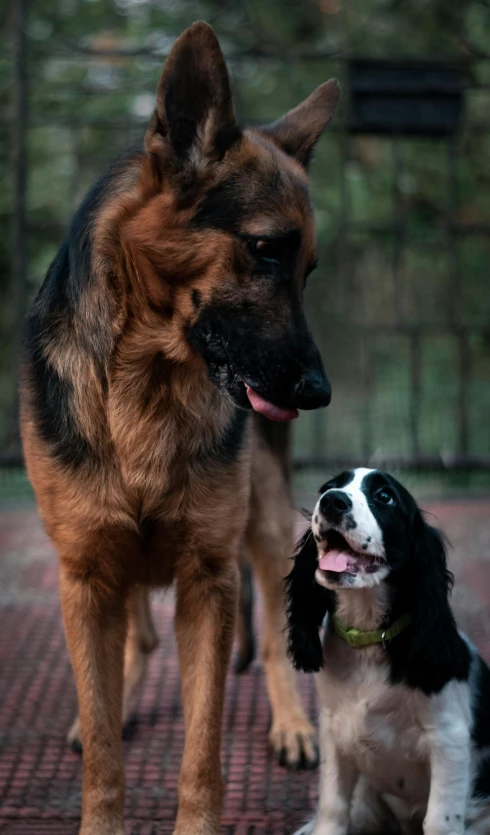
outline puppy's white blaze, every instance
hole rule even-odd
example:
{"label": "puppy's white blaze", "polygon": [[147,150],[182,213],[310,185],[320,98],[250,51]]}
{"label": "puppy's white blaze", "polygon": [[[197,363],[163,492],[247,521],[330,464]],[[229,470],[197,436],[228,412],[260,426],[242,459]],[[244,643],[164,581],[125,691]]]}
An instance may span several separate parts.
{"label": "puppy's white blaze", "polygon": [[368,547],[362,550],[367,554],[384,557],[385,553],[382,531],[369,507],[366,496],[362,491],[362,484],[366,476],[376,471],[373,469],[359,468],[354,471],[354,477],[352,481],[341,489],[346,493],[353,503],[351,514],[357,525],[355,529],[342,533],[347,541],[356,549],[361,549],[362,545],[366,544],[367,537],[371,537]]}

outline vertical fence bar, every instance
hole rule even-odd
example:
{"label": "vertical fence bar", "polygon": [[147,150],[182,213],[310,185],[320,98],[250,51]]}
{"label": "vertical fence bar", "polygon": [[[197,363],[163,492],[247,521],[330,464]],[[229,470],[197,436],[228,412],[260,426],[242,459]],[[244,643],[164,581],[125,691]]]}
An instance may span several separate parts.
{"label": "vertical fence bar", "polygon": [[[405,290],[406,284],[402,280],[402,269],[403,257],[406,240],[406,221],[403,202],[401,185],[404,169],[404,160],[399,136],[394,135],[392,139],[393,151],[393,188],[394,226],[395,238],[393,246],[393,255],[392,266],[394,290],[395,322],[395,333],[403,332],[407,311],[407,305],[405,299]],[[411,329],[409,336],[410,376],[409,390],[408,423],[411,450],[410,455],[412,459],[417,460],[420,456],[420,431],[419,427],[420,411],[420,384],[421,376],[420,335],[417,329]]]}
{"label": "vertical fence bar", "polygon": [[403,172],[403,162],[400,144],[400,140],[397,136],[393,136],[392,140],[393,160],[393,190],[394,226],[395,238],[393,246],[393,255],[392,264],[394,288],[395,320],[398,327],[403,323],[403,307],[401,277],[400,277],[404,245],[405,240],[404,231],[404,223],[403,208],[400,185]]}
{"label": "vertical fence bar", "polygon": [[458,157],[457,138],[448,141],[446,158],[448,187],[447,192],[446,221],[445,226],[447,246],[450,259],[449,271],[450,315],[452,328],[458,329],[462,322],[462,295],[459,252],[459,243],[455,228],[455,224],[459,202],[458,171]]}
{"label": "vertical fence bar", "polygon": [[360,359],[361,363],[361,381],[363,400],[363,413],[361,417],[361,434],[362,452],[366,467],[373,453],[372,421],[371,416],[370,403],[372,399],[373,390],[371,351],[370,339],[372,338],[372,334],[368,331],[361,335],[360,349],[361,353]]}
{"label": "vertical fence bar", "polygon": [[[11,129],[11,156],[14,186],[12,234],[11,281],[13,308],[13,327],[11,347],[12,353],[12,373],[18,376],[23,325],[27,300],[27,168],[28,83],[26,62],[27,58],[27,24],[28,0],[12,0],[13,52],[12,122]],[[18,402],[15,396],[9,424],[7,444],[14,451],[18,444]]]}
{"label": "vertical fence bar", "polygon": [[468,396],[471,373],[471,364],[468,340],[468,333],[464,325],[461,267],[459,253],[459,241],[455,228],[455,223],[459,201],[458,164],[458,140],[456,136],[447,143],[447,166],[448,180],[446,229],[448,250],[450,257],[450,274],[449,278],[451,303],[450,312],[452,330],[457,339],[459,360],[458,373],[457,426],[458,448],[457,452],[462,457],[467,457],[469,450],[468,407]]}
{"label": "vertical fence bar", "polygon": [[468,335],[464,329],[461,329],[459,336],[459,375],[458,398],[458,453],[462,458],[466,458],[469,453],[468,400],[468,395],[471,372],[471,362],[470,351],[468,343]]}
{"label": "vertical fence bar", "polygon": [[346,297],[346,293],[350,288],[351,261],[349,236],[350,228],[349,220],[350,216],[350,203],[348,190],[347,169],[350,152],[350,143],[347,131],[342,138],[340,144],[340,224],[338,242],[339,240],[339,261],[340,283],[340,305],[341,315],[344,315]]}
{"label": "vertical fence bar", "polygon": [[82,164],[81,137],[81,129],[77,126],[70,126],[70,132],[72,163],[73,163],[70,189],[71,203],[71,209],[73,213],[77,206],[80,196],[80,175]]}
{"label": "vertical fence bar", "polygon": [[420,334],[416,328],[411,332],[410,339],[410,393],[409,416],[409,425],[412,457],[416,460],[420,458],[420,434],[419,429],[420,407],[421,369],[420,340]]}

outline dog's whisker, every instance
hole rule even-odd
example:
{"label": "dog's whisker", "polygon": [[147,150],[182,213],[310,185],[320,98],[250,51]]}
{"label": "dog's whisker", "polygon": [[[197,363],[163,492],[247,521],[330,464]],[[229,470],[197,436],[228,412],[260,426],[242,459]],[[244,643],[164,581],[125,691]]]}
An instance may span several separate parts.
{"label": "dog's whisker", "polygon": [[306,520],[311,522],[312,516],[312,512],[305,508],[301,507],[295,507],[295,510]]}

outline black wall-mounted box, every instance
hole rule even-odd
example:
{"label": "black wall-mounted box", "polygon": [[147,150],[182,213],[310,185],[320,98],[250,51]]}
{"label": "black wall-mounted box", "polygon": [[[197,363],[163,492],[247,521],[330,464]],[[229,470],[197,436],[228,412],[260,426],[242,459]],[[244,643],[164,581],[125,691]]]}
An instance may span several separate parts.
{"label": "black wall-mounted box", "polygon": [[464,67],[436,62],[403,62],[355,59],[349,62],[350,113],[348,126],[351,133],[406,135],[410,136],[449,137],[457,131],[463,106],[466,73]]}

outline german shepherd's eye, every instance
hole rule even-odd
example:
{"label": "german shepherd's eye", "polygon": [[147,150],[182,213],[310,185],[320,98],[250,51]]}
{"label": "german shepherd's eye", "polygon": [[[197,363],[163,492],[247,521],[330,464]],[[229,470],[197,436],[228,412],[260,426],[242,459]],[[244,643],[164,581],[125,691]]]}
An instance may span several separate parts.
{"label": "german shepherd's eye", "polygon": [[278,275],[282,272],[286,273],[294,271],[294,267],[301,242],[301,236],[299,230],[293,229],[287,232],[275,236],[271,235],[258,236],[239,233],[238,237],[246,244],[248,251],[254,260],[257,272],[267,275]]}
{"label": "german shepherd's eye", "polygon": [[255,239],[251,238],[248,243],[251,252],[258,262],[269,264],[279,264],[281,259],[281,249],[284,241],[272,239]]}

